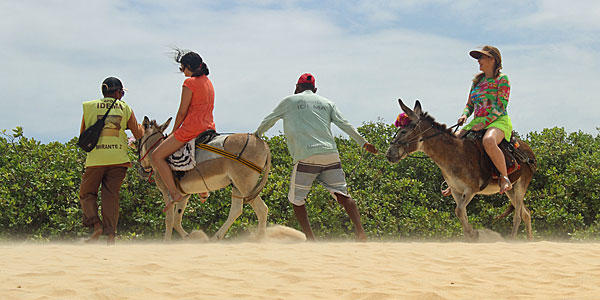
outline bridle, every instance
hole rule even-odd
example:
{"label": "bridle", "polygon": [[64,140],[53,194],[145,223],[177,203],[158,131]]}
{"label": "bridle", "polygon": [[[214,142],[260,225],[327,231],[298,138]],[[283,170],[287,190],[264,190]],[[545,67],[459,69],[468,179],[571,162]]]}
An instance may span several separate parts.
{"label": "bridle", "polygon": [[[148,180],[150,183],[153,172],[153,171],[152,167],[148,168],[142,167],[141,163],[151,151],[153,149],[161,142],[167,137],[165,136],[164,136],[162,132],[158,131],[151,134],[146,138],[145,139],[140,141],[139,145],[137,150],[139,159],[138,158],[138,163],[140,163],[140,168],[145,174],[149,174],[148,176]],[[161,134],[161,138],[156,141],[146,152],[143,156],[142,153],[141,154],[144,144],[145,144],[149,141],[152,136],[157,135],[157,134]]]}
{"label": "bridle", "polygon": [[[440,130],[432,135],[420,137],[430,130],[434,128],[433,122],[430,127],[422,131],[420,135],[415,136],[403,142],[401,139],[396,140],[398,135],[403,128],[399,128],[394,135],[389,145],[394,145],[399,148],[401,147],[403,151],[399,157],[403,157],[406,152],[406,150],[411,144],[416,143],[422,142],[426,140],[434,137],[444,133],[444,131]],[[412,133],[418,128],[420,123],[424,119],[420,116],[417,122],[407,134],[408,136]],[[454,128],[454,132],[456,132],[460,123],[458,123],[448,128],[450,129]],[[407,155],[407,157],[416,158],[429,158],[427,157],[419,157]]]}
{"label": "bridle", "polygon": [[[400,138],[398,138],[398,133],[405,128],[399,128],[394,135],[390,144],[402,149],[402,153],[398,157],[403,157],[406,152],[406,148],[407,150],[411,144],[421,142],[425,140],[434,136],[438,135],[440,133],[437,133],[431,136],[421,138],[420,136],[424,134],[433,128],[433,123],[430,127],[421,132],[421,134],[408,139],[404,141]],[[412,133],[418,128],[420,123],[423,119],[420,117],[417,122],[407,134],[408,136]]]}

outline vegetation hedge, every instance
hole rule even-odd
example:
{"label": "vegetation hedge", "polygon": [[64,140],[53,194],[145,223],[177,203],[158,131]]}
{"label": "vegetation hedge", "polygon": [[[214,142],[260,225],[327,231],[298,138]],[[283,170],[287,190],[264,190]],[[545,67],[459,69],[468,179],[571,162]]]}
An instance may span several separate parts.
{"label": "vegetation hedge", "polygon": [[[86,154],[76,146],[76,137],[65,143],[53,142],[46,144],[24,136],[22,128],[16,127],[10,135],[5,129],[0,137],[0,239],[30,239],[41,240],[76,239],[89,234],[89,230],[81,225],[81,211],[77,197]],[[443,239],[463,236],[461,226],[454,214],[454,200],[450,197],[442,197],[440,193],[441,172],[431,160],[408,158],[392,166],[382,157],[367,153],[349,139],[336,138],[351,195],[357,200],[365,229],[372,240],[392,238],[426,239],[430,238]],[[525,203],[531,211],[535,239],[563,238],[577,240],[598,239],[600,230],[600,136],[579,132],[568,133],[561,127],[531,133],[522,138],[530,144],[537,156],[538,168],[526,196]],[[128,172],[121,189],[121,208],[117,234],[126,239],[161,238],[164,231],[163,199],[155,185],[140,179],[132,167]],[[267,185],[261,194],[269,209],[269,223],[299,228],[287,198],[292,163],[283,135],[266,138],[272,150],[272,168]],[[314,184],[307,201],[308,213],[316,236],[326,238],[353,238],[353,225],[343,210],[321,185]],[[186,230],[200,229],[213,235],[226,219],[229,211],[231,188],[212,192],[208,201],[202,205],[194,195],[185,212],[183,225]],[[509,203],[505,196],[488,196],[476,196],[468,207],[469,221],[476,228],[488,228],[505,235],[511,234],[512,216],[494,222],[494,217],[502,213]],[[357,129],[381,151],[385,151],[395,130],[392,125],[377,122],[365,124]],[[248,205],[228,233],[228,237],[245,234],[256,227],[256,216]],[[519,238],[525,238],[525,228],[521,225]],[[130,150],[130,158],[135,162],[137,154]]]}

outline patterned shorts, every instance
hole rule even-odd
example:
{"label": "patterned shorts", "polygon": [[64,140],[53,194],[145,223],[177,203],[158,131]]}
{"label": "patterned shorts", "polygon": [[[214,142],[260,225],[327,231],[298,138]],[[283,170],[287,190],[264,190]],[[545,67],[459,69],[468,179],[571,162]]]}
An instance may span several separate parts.
{"label": "patterned shorts", "polygon": [[335,192],[347,196],[347,187],[345,179],[345,175],[342,169],[338,153],[332,153],[330,154],[320,154],[314,155],[302,160],[295,164],[291,174],[290,185],[290,189],[288,197],[289,201],[295,205],[300,206],[305,204],[306,197],[310,191],[313,182],[316,178],[324,188],[325,187],[335,199]]}

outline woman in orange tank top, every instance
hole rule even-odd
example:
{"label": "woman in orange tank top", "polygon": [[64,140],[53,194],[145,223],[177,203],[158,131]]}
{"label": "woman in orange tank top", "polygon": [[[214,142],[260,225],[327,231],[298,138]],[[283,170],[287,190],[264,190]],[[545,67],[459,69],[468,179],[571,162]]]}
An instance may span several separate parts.
{"label": "woman in orange tank top", "polygon": [[[207,130],[215,130],[215,126],[213,118],[214,100],[214,90],[211,82],[207,76],[209,72],[208,68],[200,56],[195,52],[176,49],[175,57],[175,61],[180,64],[180,70],[187,78],[183,84],[180,104],[176,117],[172,132],[154,151],[152,155],[153,164],[168,188],[172,203],[181,201],[183,197],[176,188],[171,168],[164,159],[182,147],[187,142],[195,138],[201,133]],[[207,197],[207,193],[199,196],[204,198]]]}

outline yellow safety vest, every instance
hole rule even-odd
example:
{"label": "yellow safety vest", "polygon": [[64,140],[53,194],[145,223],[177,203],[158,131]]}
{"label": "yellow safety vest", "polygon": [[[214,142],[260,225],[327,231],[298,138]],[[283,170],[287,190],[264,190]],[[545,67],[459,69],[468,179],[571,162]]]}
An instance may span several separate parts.
{"label": "yellow safety vest", "polygon": [[[107,116],[106,120],[97,145],[92,151],[87,154],[87,158],[85,164],[86,167],[121,164],[130,162],[127,152],[127,135],[124,133],[127,128],[127,123],[132,113],[131,109],[123,100],[117,100]],[[85,124],[85,128],[92,126],[95,122],[103,116],[115,99],[110,97],[101,99],[89,101],[83,103],[83,112]]]}

